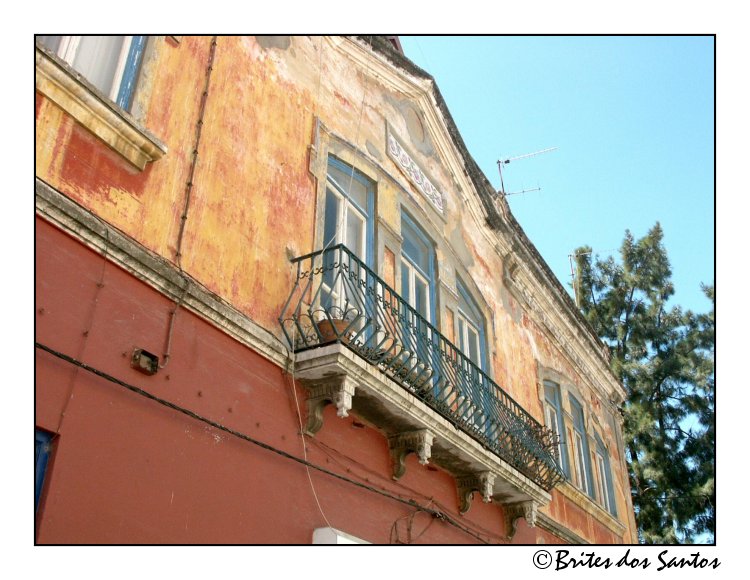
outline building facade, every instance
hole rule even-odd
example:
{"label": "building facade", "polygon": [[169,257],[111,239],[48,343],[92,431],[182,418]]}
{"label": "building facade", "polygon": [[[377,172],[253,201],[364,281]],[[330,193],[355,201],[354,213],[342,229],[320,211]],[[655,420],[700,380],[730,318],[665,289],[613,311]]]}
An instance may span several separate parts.
{"label": "building facade", "polygon": [[433,79],[406,58],[393,37],[37,37],[36,50],[36,540],[40,543],[633,543],[637,541],[618,408],[626,395],[609,370],[607,353],[466,149]]}

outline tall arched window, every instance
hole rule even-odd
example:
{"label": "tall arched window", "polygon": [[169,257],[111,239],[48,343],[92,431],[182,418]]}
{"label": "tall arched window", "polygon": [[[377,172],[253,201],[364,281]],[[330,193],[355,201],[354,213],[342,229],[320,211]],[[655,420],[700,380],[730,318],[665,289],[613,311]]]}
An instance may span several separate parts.
{"label": "tall arched window", "polygon": [[595,496],[593,483],[590,457],[588,443],[588,439],[586,433],[584,412],[582,406],[574,396],[570,394],[569,398],[573,422],[573,437],[571,443],[573,459],[573,484],[593,498]]}
{"label": "tall arched window", "polygon": [[[401,295],[417,312],[426,322],[434,324],[435,316],[435,267],[434,248],[432,242],[417,224],[407,214],[402,213],[401,233],[403,238],[401,262]],[[420,328],[420,321],[413,321],[415,327]]]}
{"label": "tall arched window", "polygon": [[553,382],[544,380],[545,400],[545,421],[547,426],[558,436],[557,457],[558,464],[568,478],[570,476],[567,447],[565,439],[565,430],[563,417],[561,393],[559,385]]}
{"label": "tall arched window", "polygon": [[616,516],[616,510],[612,478],[609,455],[603,442],[597,433],[596,436],[596,451],[595,455],[597,476],[596,480],[597,484],[597,498],[604,508],[612,514]]}
{"label": "tall arched window", "polygon": [[456,283],[459,296],[458,311],[456,315],[456,344],[466,357],[480,369],[487,372],[487,352],[484,317],[473,299],[466,286],[459,278]]}
{"label": "tall arched window", "polygon": [[[374,208],[374,183],[363,174],[350,166],[331,156],[328,163],[324,212],[323,247],[327,249],[342,244],[369,268],[373,268]],[[366,279],[365,273],[359,271],[356,260],[352,261],[340,251],[327,251],[323,257],[325,269],[323,276],[323,305],[327,308],[335,306],[345,311],[353,304],[361,306],[362,296],[347,295],[353,292],[352,285],[344,285],[335,265],[340,261],[346,264],[352,273]]]}

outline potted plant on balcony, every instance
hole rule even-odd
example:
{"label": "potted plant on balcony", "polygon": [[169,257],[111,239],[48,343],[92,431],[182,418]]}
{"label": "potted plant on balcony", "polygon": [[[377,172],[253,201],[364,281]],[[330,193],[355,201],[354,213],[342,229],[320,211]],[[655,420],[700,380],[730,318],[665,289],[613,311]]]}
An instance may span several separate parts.
{"label": "potted plant on balcony", "polygon": [[340,341],[345,344],[349,343],[353,332],[349,331],[353,321],[358,317],[359,313],[354,309],[343,310],[336,306],[334,306],[323,312],[323,318],[317,321],[316,325],[320,338],[320,344],[324,344],[341,340]]}

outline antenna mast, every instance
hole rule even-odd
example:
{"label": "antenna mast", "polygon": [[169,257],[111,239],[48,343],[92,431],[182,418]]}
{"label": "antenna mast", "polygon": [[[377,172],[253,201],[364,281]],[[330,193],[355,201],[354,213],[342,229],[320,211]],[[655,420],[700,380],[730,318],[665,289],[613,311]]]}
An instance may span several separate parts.
{"label": "antenna mast", "polygon": [[497,193],[505,197],[512,195],[534,191],[538,191],[542,188],[537,187],[536,189],[525,190],[518,192],[506,192],[504,185],[502,171],[502,166],[508,164],[513,161],[530,157],[555,150],[559,147],[553,147],[534,152],[513,157],[500,160],[497,161],[501,184],[501,188]]}

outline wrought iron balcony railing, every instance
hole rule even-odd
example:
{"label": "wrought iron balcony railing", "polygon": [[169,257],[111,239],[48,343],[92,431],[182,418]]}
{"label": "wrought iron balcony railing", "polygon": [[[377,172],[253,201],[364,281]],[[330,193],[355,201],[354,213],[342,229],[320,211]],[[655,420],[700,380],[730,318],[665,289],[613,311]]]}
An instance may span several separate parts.
{"label": "wrought iron balcony railing", "polygon": [[343,244],[293,259],[297,266],[297,280],[280,318],[283,331],[293,350],[297,352],[336,342],[343,344],[391,378],[449,421],[548,491],[564,478],[557,461],[557,436],[531,416],[431,324],[349,250]]}

